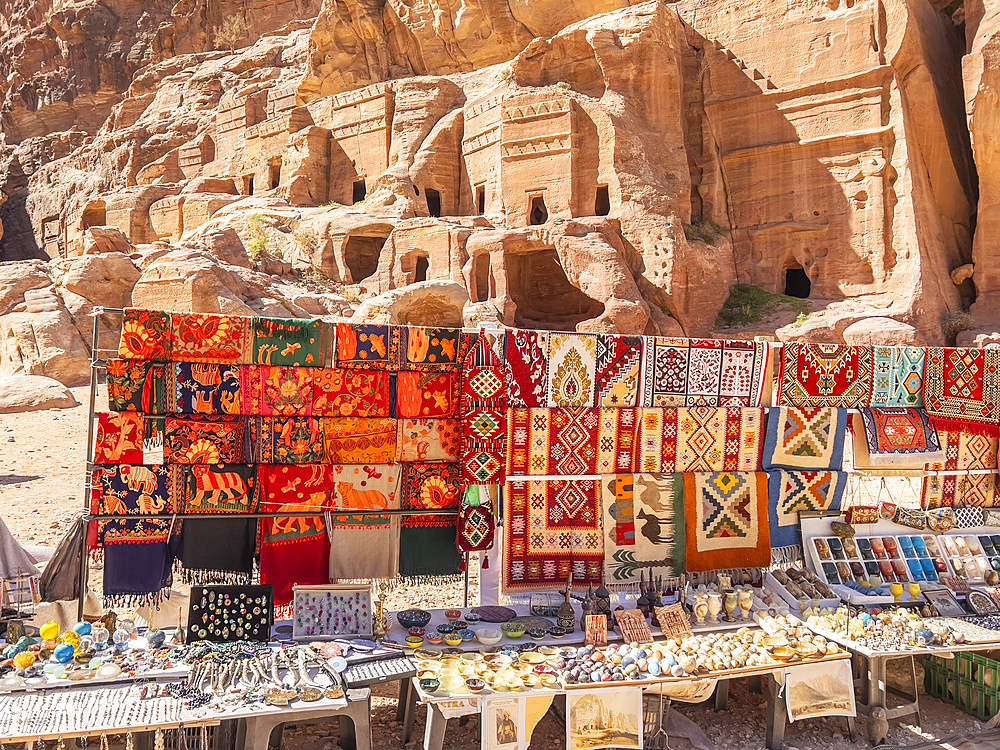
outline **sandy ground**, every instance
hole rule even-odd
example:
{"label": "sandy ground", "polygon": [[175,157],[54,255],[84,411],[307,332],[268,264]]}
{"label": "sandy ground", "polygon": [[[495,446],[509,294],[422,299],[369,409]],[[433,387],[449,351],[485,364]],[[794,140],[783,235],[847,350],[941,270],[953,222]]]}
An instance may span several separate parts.
{"label": "sandy ground", "polygon": [[[88,388],[73,389],[79,405],[73,408],[29,413],[0,415],[0,514],[18,539],[25,545],[55,546],[83,502]],[[732,684],[728,710],[716,713],[712,703],[679,706],[673,709],[699,726],[719,748],[762,749],[765,732],[765,703],[762,694],[750,692],[745,679]],[[981,733],[978,723],[970,716],[936,699],[921,695],[921,727],[903,724],[893,727],[888,740],[897,746],[910,746]],[[786,731],[786,750],[842,750],[866,746],[849,742],[845,719],[799,721]],[[373,700],[373,738],[375,748],[400,747],[403,730],[395,721],[396,691],[393,685],[376,688]],[[421,586],[396,589],[389,598],[389,606],[394,609],[409,606],[439,607],[462,604],[462,586]],[[335,721],[286,728],[283,745],[304,750],[334,750],[339,735]],[[558,750],[566,746],[564,723],[551,710],[537,726],[531,744],[532,750]],[[450,720],[444,747],[454,750],[479,747],[479,720],[475,716],[466,721]],[[408,748],[422,745],[426,709],[418,706],[415,726]],[[670,748],[688,750],[696,746],[682,738],[671,736]],[[470,570],[473,596],[478,590],[478,570]]]}

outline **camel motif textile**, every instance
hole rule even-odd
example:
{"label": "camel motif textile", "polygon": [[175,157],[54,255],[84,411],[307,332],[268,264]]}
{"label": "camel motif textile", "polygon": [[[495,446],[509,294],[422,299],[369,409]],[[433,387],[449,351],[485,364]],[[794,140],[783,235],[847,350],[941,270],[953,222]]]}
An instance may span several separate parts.
{"label": "camel motif textile", "polygon": [[291,466],[261,466],[258,473],[263,487],[261,506],[262,512],[290,513],[307,512],[314,509],[321,515],[311,516],[292,516],[264,519],[261,524],[260,574],[261,582],[275,584],[275,602],[283,605],[290,602],[293,584],[316,584],[329,582],[329,562],[330,544],[322,514],[329,505],[334,481],[333,467],[329,465],[307,464]]}
{"label": "camel motif textile", "polygon": [[684,475],[685,535],[686,544],[685,565],[687,571],[694,572],[725,569],[768,566],[771,557],[768,521],[768,474],[761,472],[715,472]]}
{"label": "camel motif textile", "polygon": [[962,430],[995,437],[1000,435],[1000,349],[951,348],[931,347],[927,349],[923,386],[923,400],[932,425],[943,430]]}
{"label": "camel motif textile", "polygon": [[514,593],[536,590],[553,590],[566,582],[571,572],[574,586],[600,585],[604,564],[601,482],[594,480],[554,480],[549,481],[507,481],[504,495],[504,567],[503,590]]}
{"label": "camel motif textile", "polygon": [[[330,504],[336,509],[326,516],[331,544],[329,563],[330,580],[345,579],[394,579],[399,573],[400,515],[379,514],[379,510],[400,509],[399,483],[402,467],[398,464],[333,466],[334,488]],[[347,515],[338,511],[353,511]]]}
{"label": "camel motif textile", "polygon": [[170,399],[171,411],[180,414],[218,414],[239,415],[244,411],[241,387],[241,368],[237,366],[206,363],[176,362],[168,365],[173,376],[170,381],[173,391]]}
{"label": "camel motif textile", "polygon": [[873,387],[873,349],[868,346],[851,346],[840,344],[822,344],[788,343],[783,345],[779,373],[780,394],[779,405],[805,407],[836,407],[855,408],[869,406]]}
{"label": "camel motif textile", "polygon": [[111,412],[99,414],[94,457],[94,463],[109,464],[121,463],[138,464],[143,463],[143,441],[145,422],[143,415],[135,412]]}
{"label": "camel motif textile", "polygon": [[325,367],[328,363],[331,353],[334,336],[334,325],[318,320],[310,321],[302,320],[254,317],[251,322],[252,334],[252,351],[251,362],[256,364],[298,366],[316,368]]}
{"label": "camel motif textile", "polygon": [[169,417],[165,418],[163,456],[165,463],[184,464],[203,464],[240,463],[244,460],[245,440],[245,420],[240,416],[193,416],[191,417]]}
{"label": "camel motif textile", "polygon": [[640,574],[679,576],[684,573],[684,503],[683,476],[679,474],[632,474],[603,477],[601,482],[604,540],[604,584],[639,584]]}

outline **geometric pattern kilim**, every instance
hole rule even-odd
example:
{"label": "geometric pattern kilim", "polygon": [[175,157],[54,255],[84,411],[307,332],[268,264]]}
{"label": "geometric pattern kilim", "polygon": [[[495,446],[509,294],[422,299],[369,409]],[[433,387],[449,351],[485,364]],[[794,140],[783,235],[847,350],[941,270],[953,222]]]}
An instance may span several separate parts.
{"label": "geometric pattern kilim", "polygon": [[823,407],[802,408],[781,407],[769,409],[763,455],[763,465],[765,469],[842,470],[847,414],[846,410]]}
{"label": "geometric pattern kilim", "polygon": [[766,565],[770,559],[767,506],[768,494],[768,476],[762,472],[714,472],[684,475],[685,497],[686,567],[689,572]]}

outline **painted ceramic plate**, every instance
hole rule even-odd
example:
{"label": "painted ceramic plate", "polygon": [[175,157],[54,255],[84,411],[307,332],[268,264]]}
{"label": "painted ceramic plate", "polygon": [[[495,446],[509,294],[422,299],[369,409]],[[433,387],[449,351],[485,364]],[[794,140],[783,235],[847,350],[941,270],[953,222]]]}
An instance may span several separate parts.
{"label": "painted ceramic plate", "polygon": [[542,617],[534,616],[523,616],[519,617],[515,617],[512,621],[522,625],[526,631],[532,629],[539,629],[546,630],[554,626],[555,623]]}
{"label": "painted ceramic plate", "polygon": [[497,606],[483,606],[477,607],[472,610],[483,622],[494,623],[501,623],[509,621],[517,616],[516,612],[510,608]]}
{"label": "painted ceramic plate", "polygon": [[1000,609],[989,595],[981,591],[973,590],[967,596],[967,601],[971,609],[977,614],[995,614],[1000,612]]}

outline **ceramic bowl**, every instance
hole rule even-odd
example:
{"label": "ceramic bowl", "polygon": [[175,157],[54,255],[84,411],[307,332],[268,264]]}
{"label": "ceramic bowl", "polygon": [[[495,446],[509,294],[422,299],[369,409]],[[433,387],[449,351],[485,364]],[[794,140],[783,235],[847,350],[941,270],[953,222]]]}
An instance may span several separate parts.
{"label": "ceramic bowl", "polygon": [[498,643],[502,639],[503,634],[500,630],[492,628],[480,628],[475,631],[475,636],[480,643],[487,646],[492,646]]}
{"label": "ceramic bowl", "polygon": [[408,634],[411,636],[418,636],[422,637],[426,634],[424,628],[415,626],[408,629]]}
{"label": "ceramic bowl", "polygon": [[430,694],[437,692],[441,685],[440,679],[432,678],[424,678],[419,680],[419,685],[422,690],[427,693]]}
{"label": "ceramic bowl", "polygon": [[438,633],[431,633],[426,635],[426,639],[428,643],[434,644],[438,644],[442,643],[444,639],[442,635]]}
{"label": "ceramic bowl", "polygon": [[420,627],[425,627],[430,622],[432,615],[428,611],[416,608],[411,608],[397,613],[396,618],[398,622],[403,628]]}
{"label": "ceramic bowl", "polygon": [[553,674],[546,674],[544,673],[539,675],[539,681],[541,686],[545,688],[552,688],[556,686],[557,682],[557,677]]}
{"label": "ceramic bowl", "polygon": [[445,618],[451,622],[461,619],[462,615],[461,611],[456,609],[449,609],[444,612]]}
{"label": "ceramic bowl", "polygon": [[452,623],[454,630],[459,631],[468,628],[468,623],[465,619],[460,619],[453,622]]}
{"label": "ceramic bowl", "polygon": [[542,639],[547,635],[547,631],[542,628],[531,628],[526,631],[527,635],[533,639],[538,640]]}
{"label": "ceramic bowl", "polygon": [[446,644],[454,646],[460,645],[464,641],[461,635],[457,633],[449,633],[444,636]]}
{"label": "ceramic bowl", "polygon": [[436,628],[437,631],[442,634],[445,634],[453,632],[454,628],[452,624],[439,624]]}
{"label": "ceramic bowl", "polygon": [[561,638],[565,636],[566,632],[565,628],[561,626],[553,626],[548,629],[548,633],[551,637],[556,638]]}
{"label": "ceramic bowl", "polygon": [[471,641],[475,636],[475,632],[468,628],[466,628],[459,631],[458,632],[463,641]]}
{"label": "ceramic bowl", "polygon": [[477,677],[473,677],[466,680],[466,685],[470,691],[474,692],[478,692],[484,689],[486,685],[485,681]]}
{"label": "ceramic bowl", "polygon": [[514,622],[504,622],[500,627],[504,635],[510,638],[515,639],[522,637],[525,633],[526,629],[522,624]]}
{"label": "ceramic bowl", "polygon": [[470,624],[480,623],[481,619],[480,615],[473,612],[469,612],[465,617],[465,620]]}
{"label": "ceramic bowl", "polygon": [[420,647],[423,643],[423,638],[420,636],[414,636],[410,635],[405,638],[406,645],[410,648],[416,648]]}

